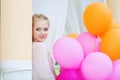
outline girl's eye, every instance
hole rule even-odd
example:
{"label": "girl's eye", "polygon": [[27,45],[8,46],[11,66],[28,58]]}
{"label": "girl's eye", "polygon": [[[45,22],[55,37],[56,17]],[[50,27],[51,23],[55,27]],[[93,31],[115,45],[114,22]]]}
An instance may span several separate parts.
{"label": "girl's eye", "polygon": [[45,28],[44,31],[48,31],[48,28]]}
{"label": "girl's eye", "polygon": [[39,31],[41,29],[38,28],[35,30]]}

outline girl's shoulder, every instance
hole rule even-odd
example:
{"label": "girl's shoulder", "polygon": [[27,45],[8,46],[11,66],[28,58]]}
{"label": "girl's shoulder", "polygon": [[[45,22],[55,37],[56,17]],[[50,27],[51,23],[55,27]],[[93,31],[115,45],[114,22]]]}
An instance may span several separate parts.
{"label": "girl's shoulder", "polygon": [[38,49],[42,48],[40,49],[46,49],[45,45],[43,43],[37,42],[33,42],[32,44],[32,48],[40,48]]}

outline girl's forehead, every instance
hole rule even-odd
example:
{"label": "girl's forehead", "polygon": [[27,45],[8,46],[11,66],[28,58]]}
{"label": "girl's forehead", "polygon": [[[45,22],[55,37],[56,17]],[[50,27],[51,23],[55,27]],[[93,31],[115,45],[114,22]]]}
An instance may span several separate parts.
{"label": "girl's forehead", "polygon": [[34,26],[39,27],[49,27],[48,22],[48,20],[39,20],[41,19],[38,20],[34,22]]}

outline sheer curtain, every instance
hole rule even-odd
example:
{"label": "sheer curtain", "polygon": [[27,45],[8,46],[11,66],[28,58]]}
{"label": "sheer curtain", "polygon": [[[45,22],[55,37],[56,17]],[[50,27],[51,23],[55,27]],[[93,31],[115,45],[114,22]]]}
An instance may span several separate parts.
{"label": "sheer curtain", "polygon": [[83,13],[86,7],[93,2],[101,2],[105,4],[106,4],[106,0],[69,0],[67,14],[65,26],[65,30],[64,35],[71,33],[75,33],[80,34],[81,32],[85,32],[86,30],[86,29],[83,22]]}
{"label": "sheer curtain", "polygon": [[71,33],[75,33],[79,34],[81,32],[85,30],[86,29],[82,26],[84,26],[83,23],[82,17],[83,13],[83,7],[81,2],[83,1],[80,0],[69,0],[67,12],[67,14],[65,26],[65,31],[64,35]]}

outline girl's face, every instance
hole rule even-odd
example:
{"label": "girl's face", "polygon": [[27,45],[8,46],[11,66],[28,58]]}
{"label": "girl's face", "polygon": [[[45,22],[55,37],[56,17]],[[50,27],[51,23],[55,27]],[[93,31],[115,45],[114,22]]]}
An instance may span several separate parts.
{"label": "girl's face", "polygon": [[48,22],[47,20],[42,20],[38,19],[35,23],[34,21],[33,32],[33,41],[36,42],[42,42],[46,39],[48,35],[48,31],[49,27]]}

